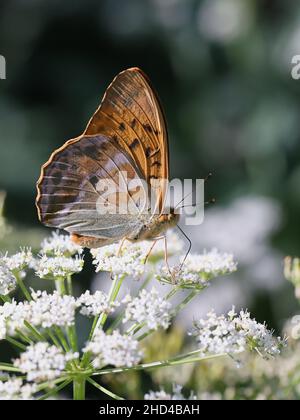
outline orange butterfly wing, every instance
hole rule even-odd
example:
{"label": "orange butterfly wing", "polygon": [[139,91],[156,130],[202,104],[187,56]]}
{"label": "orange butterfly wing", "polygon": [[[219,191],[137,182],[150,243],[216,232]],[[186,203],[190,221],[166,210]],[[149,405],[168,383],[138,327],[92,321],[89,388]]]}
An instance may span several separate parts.
{"label": "orange butterfly wing", "polygon": [[130,68],[118,74],[109,86],[99,107],[89,122],[84,134],[91,135],[101,133],[113,139],[134,160],[148,184],[156,180],[160,181],[158,191],[156,209],[160,215],[163,210],[169,176],[169,158],[167,129],[164,114],[158,97],[145,74],[139,68]]}

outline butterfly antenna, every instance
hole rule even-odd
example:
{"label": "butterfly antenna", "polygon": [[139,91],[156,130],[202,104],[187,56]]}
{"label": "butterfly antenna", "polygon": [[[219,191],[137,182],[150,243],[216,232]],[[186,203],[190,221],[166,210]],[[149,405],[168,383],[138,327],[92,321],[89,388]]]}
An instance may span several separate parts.
{"label": "butterfly antenna", "polygon": [[213,175],[213,173],[211,172],[209,172],[204,179],[204,182],[207,182]]}
{"label": "butterfly antenna", "polygon": [[[175,207],[175,209],[177,209],[179,205],[183,202],[184,202],[185,199],[193,193],[192,191],[186,195],[179,201]],[[181,206],[180,208],[182,208]]]}
{"label": "butterfly antenna", "polygon": [[187,240],[189,243],[188,251],[187,252],[184,258],[181,263],[180,268],[181,271],[183,265],[186,260],[186,259],[190,252],[192,247],[192,243],[190,239],[182,229],[179,225],[176,225],[177,227],[183,235]]}
{"label": "butterfly antenna", "polygon": [[[204,202],[204,205],[208,205],[217,203],[216,202],[216,199],[214,198],[209,199],[208,201]],[[194,203],[190,205],[184,205],[178,208],[179,209],[191,207],[196,207],[197,205],[197,203]]]}

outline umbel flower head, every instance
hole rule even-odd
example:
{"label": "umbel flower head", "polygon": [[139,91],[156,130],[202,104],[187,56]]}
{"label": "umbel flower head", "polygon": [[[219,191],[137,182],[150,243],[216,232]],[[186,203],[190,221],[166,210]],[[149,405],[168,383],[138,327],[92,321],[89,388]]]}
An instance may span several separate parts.
{"label": "umbel flower head", "polygon": [[170,284],[177,285],[183,288],[195,288],[201,289],[205,287],[209,284],[209,281],[218,276],[233,273],[237,268],[237,264],[234,260],[233,255],[225,253],[220,253],[215,249],[212,250],[199,255],[189,254],[184,261],[183,264],[170,269],[164,266],[162,267],[160,272],[156,276],[159,281]]}
{"label": "umbel flower head", "polygon": [[86,353],[91,353],[94,359],[93,364],[96,368],[100,368],[106,365],[112,365],[118,367],[124,366],[125,367],[131,367],[137,365],[141,359],[142,354],[139,348],[138,341],[127,335],[122,335],[119,331],[115,330],[112,334],[106,334],[102,329],[97,329],[92,340],[86,344],[86,347],[82,350]]}
{"label": "umbel flower head", "polygon": [[22,373],[26,374],[28,382],[33,382],[52,381],[61,376],[70,361],[76,359],[79,355],[75,353],[65,353],[57,347],[45,342],[39,342],[28,347],[25,352],[21,353],[20,358],[14,361],[14,366],[20,369]]}
{"label": "umbel flower head", "polygon": [[8,267],[6,263],[3,259],[0,259],[0,295],[6,296],[7,295],[15,289],[16,285],[16,279],[9,268]]}
{"label": "umbel flower head", "polygon": [[84,261],[82,257],[76,255],[75,258],[62,256],[48,257],[47,255],[43,255],[37,260],[35,268],[36,275],[42,279],[48,279],[53,280],[67,277],[79,272],[83,269]]}
{"label": "umbel flower head", "polygon": [[149,291],[143,289],[135,299],[128,295],[124,298],[123,302],[126,303],[126,308],[123,322],[132,321],[141,324],[145,324],[150,330],[156,330],[161,327],[165,329],[169,328],[171,317],[171,304],[159,295],[159,292],[154,288]]}
{"label": "umbel flower head", "polygon": [[9,257],[7,254],[0,256],[0,295],[5,296],[7,295],[15,289],[17,282],[15,277],[19,274],[21,278],[25,275],[24,270],[30,268],[34,265],[34,258],[30,248],[24,248],[17,253]]}
{"label": "umbel flower head", "polygon": [[[126,241],[122,244],[113,244],[101,248],[90,250],[94,260],[93,262],[96,267],[96,272],[105,271],[109,272],[117,276],[129,276],[135,279],[139,279],[143,275],[145,271],[152,269],[151,264],[146,267],[146,259],[148,263],[155,263],[165,256],[165,246],[164,241],[158,240],[154,245],[148,241],[133,243]],[[176,234],[169,234],[170,241],[168,247],[168,255],[170,256],[182,250],[182,242]]]}
{"label": "umbel flower head", "polygon": [[107,314],[112,313],[117,306],[119,306],[119,302],[109,302],[108,296],[102,291],[97,291],[92,295],[88,289],[85,293],[80,296],[77,300],[77,306],[81,307],[80,312],[82,315],[90,317],[91,316],[97,316],[103,313]]}
{"label": "umbel flower head", "polygon": [[12,378],[4,381],[0,381],[0,400],[29,400],[33,399],[34,395],[37,391],[37,387],[36,384],[32,384],[26,383],[24,384],[22,380],[18,378]]}
{"label": "umbel flower head", "polygon": [[45,238],[41,245],[41,249],[40,253],[51,257],[60,256],[70,257],[78,254],[82,254],[83,248],[75,243],[70,239],[70,235],[63,235],[58,232],[53,232],[51,237]]}
{"label": "umbel flower head", "polygon": [[245,311],[236,314],[234,308],[226,315],[217,316],[214,310],[208,313],[206,319],[201,319],[194,322],[194,328],[190,334],[195,337],[200,351],[203,355],[208,354],[238,354],[247,350],[252,351],[256,351],[264,357],[279,355],[286,341],[273,336],[272,332],[267,329],[266,325],[258,323],[255,319],[251,319],[249,312]]}

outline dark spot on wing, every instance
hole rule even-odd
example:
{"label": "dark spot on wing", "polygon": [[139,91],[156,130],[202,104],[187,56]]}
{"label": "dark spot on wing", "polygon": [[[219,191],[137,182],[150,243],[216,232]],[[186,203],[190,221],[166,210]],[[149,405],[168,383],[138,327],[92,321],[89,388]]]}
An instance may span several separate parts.
{"label": "dark spot on wing", "polygon": [[62,180],[62,176],[60,172],[58,170],[57,172],[53,172],[52,176],[52,178],[53,176],[52,181],[54,185],[58,185],[60,184]]}
{"label": "dark spot on wing", "polygon": [[136,124],[136,119],[134,118],[131,122],[130,124],[131,128],[134,128]]}
{"label": "dark spot on wing", "polygon": [[122,131],[126,130],[125,129],[125,125],[122,121],[119,126],[119,129]]}
{"label": "dark spot on wing", "polygon": [[136,137],[130,145],[129,144],[130,149],[134,149],[135,147],[139,145],[139,141]]}
{"label": "dark spot on wing", "polygon": [[98,154],[98,149],[96,145],[87,145],[89,146],[84,146],[84,149],[83,149],[85,153],[89,156],[96,157]]}
{"label": "dark spot on wing", "polygon": [[150,133],[154,132],[153,131],[152,126],[151,128],[150,124],[146,123],[148,124],[143,124],[144,129],[148,131]]}
{"label": "dark spot on wing", "polygon": [[147,158],[150,157],[151,153],[151,148],[149,147],[147,147],[145,153],[145,154]]}
{"label": "dark spot on wing", "polygon": [[89,178],[90,183],[94,186],[96,186],[98,181],[99,181],[99,180],[97,176],[93,176]]}
{"label": "dark spot on wing", "polygon": [[159,167],[161,166],[161,163],[158,161],[156,161],[152,163],[151,166],[152,167],[156,166]]}

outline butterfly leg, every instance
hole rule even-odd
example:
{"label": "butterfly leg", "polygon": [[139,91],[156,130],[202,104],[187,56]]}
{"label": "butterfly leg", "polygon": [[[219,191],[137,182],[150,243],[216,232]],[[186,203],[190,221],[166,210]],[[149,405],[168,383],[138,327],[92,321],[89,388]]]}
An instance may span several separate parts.
{"label": "butterfly leg", "polygon": [[165,250],[165,263],[170,275],[172,278],[174,285],[175,283],[175,276],[171,269],[169,265],[168,258],[168,252],[167,239],[166,235],[162,238],[164,238]]}
{"label": "butterfly leg", "polygon": [[117,253],[117,257],[119,257],[121,255],[121,251],[124,244],[127,238],[125,237],[124,237],[121,242],[120,246]]}
{"label": "butterfly leg", "polygon": [[159,240],[164,239],[164,236],[160,236],[160,237],[155,238],[145,258],[145,260],[144,264],[146,264],[150,256],[152,251],[156,244]]}

